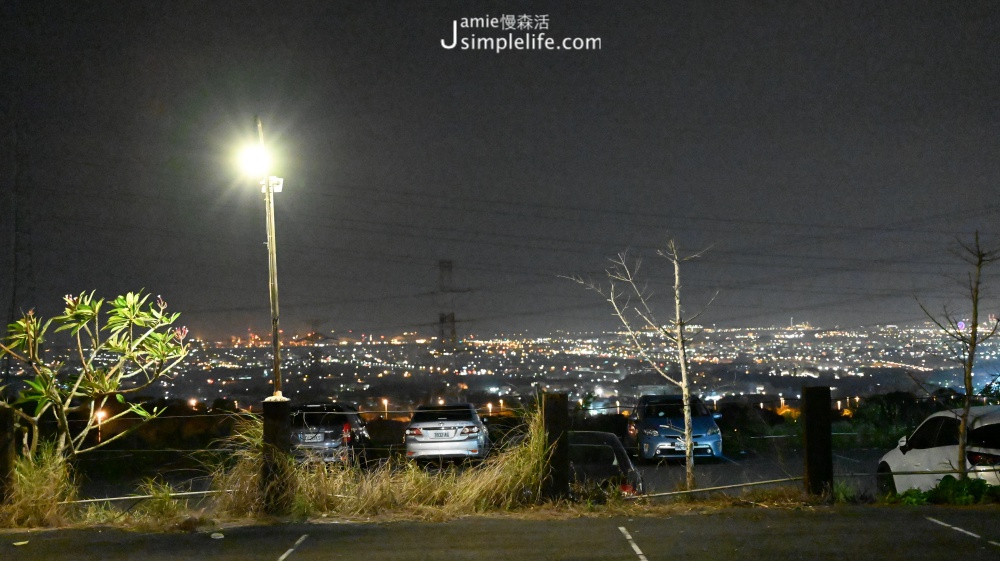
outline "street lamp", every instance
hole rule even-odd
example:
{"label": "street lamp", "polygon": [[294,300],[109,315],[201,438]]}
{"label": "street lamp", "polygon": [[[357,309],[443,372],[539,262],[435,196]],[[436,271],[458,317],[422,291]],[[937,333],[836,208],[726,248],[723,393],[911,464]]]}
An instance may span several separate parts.
{"label": "street lamp", "polygon": [[288,473],[281,467],[291,448],[290,433],[290,401],[282,395],[282,380],[280,368],[279,316],[273,193],[281,191],[284,179],[269,175],[270,160],[264,146],[263,127],[260,117],[254,116],[258,137],[258,145],[243,153],[243,163],[246,173],[258,178],[264,198],[267,234],[270,307],[271,312],[273,364],[273,394],[265,399],[263,405],[263,441],[265,445],[261,470],[261,481],[268,482],[264,491],[264,511],[269,512],[280,512],[283,508],[282,490],[291,484]]}
{"label": "street lamp", "polygon": [[264,145],[263,128],[261,119],[255,115],[255,124],[258,135],[258,145],[248,148],[243,154],[243,165],[246,172],[260,179],[260,183],[264,199],[266,219],[269,274],[269,287],[272,333],[273,367],[273,397],[280,400],[282,396],[282,380],[280,370],[279,314],[274,214],[274,202],[273,193],[282,191],[283,179],[278,177],[268,175],[271,162]]}
{"label": "street lamp", "polygon": [[388,419],[388,401],[386,398],[382,398],[382,403],[384,407],[385,413],[385,419]]}
{"label": "street lamp", "polygon": [[102,434],[101,427],[104,420],[108,414],[103,410],[99,410],[95,412],[95,418],[97,422],[98,436],[98,443],[102,442]]}

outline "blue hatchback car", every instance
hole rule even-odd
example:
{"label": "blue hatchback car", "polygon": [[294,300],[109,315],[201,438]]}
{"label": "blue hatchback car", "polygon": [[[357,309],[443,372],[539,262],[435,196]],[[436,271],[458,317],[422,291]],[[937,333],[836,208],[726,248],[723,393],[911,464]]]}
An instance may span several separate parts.
{"label": "blue hatchback car", "polygon": [[[683,458],[685,454],[683,400],[681,395],[642,395],[630,417],[625,445],[637,458],[640,462],[672,458]],[[699,398],[691,396],[693,451],[694,457],[713,458],[722,456],[722,440],[720,430],[715,421],[722,415],[711,413]]]}

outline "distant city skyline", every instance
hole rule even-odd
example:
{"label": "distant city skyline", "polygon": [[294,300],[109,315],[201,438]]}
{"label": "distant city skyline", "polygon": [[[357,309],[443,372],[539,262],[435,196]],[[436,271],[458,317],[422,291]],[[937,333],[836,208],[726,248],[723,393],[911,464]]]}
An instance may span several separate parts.
{"label": "distant city skyline", "polygon": [[[1000,172],[1000,13],[993,2],[819,3],[524,1],[479,3],[466,0],[226,3],[137,1],[122,4],[13,0],[0,9],[1,68],[9,86],[0,91],[0,303],[5,323],[26,309],[58,314],[63,294],[94,290],[103,298],[141,289],[165,298],[194,336],[210,340],[270,328],[263,202],[254,178],[243,177],[234,164],[239,147],[256,139],[252,117],[259,114],[285,188],[275,198],[281,325],[288,334],[308,330],[436,334],[441,315],[454,314],[457,334],[611,330],[617,326],[605,301],[564,278],[575,274],[601,281],[607,258],[623,252],[643,260],[642,276],[667,316],[672,272],[655,254],[672,235],[685,252],[708,251],[682,268],[685,309],[698,311],[717,295],[699,321],[716,326],[787,325],[791,318],[820,327],[922,323],[921,306],[965,314],[960,281],[969,270],[952,252],[978,230],[988,246],[999,244],[1000,204],[995,199]],[[1000,313],[1000,267],[986,271],[983,313]],[[463,27],[463,18],[495,18],[499,22]],[[520,50],[500,40],[529,36]]]}

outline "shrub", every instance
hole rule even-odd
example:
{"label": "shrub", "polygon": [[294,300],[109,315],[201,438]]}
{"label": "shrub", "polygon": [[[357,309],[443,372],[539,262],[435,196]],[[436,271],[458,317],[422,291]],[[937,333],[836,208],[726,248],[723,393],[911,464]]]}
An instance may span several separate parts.
{"label": "shrub", "polygon": [[935,487],[925,492],[914,489],[910,489],[901,494],[888,496],[886,500],[890,503],[896,503],[913,506],[932,504],[965,505],[995,503],[1000,502],[1000,486],[989,485],[985,480],[975,478],[957,479],[951,475],[946,475]]}

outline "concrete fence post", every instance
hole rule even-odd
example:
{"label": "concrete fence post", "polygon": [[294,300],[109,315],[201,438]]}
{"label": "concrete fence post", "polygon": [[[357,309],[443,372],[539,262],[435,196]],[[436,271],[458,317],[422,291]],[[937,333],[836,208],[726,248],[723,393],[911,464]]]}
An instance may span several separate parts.
{"label": "concrete fence post", "polygon": [[286,514],[291,504],[294,490],[289,456],[291,449],[291,408],[289,399],[280,397],[266,399],[263,404],[263,458],[261,476],[261,482],[265,512],[272,514]]}
{"label": "concrete fence post", "polygon": [[567,394],[557,394],[545,393],[543,407],[543,423],[547,439],[547,446],[552,452],[550,458],[548,473],[543,481],[543,496],[550,499],[564,498],[568,496],[570,475],[569,471],[568,432],[570,424]]}
{"label": "concrete fence post", "polygon": [[820,495],[831,491],[833,486],[831,388],[823,385],[822,387],[803,387],[802,418],[804,425],[803,435],[805,454],[804,486],[807,492],[814,495]]}

